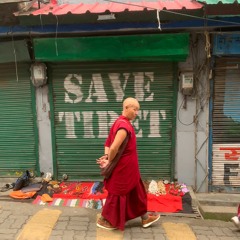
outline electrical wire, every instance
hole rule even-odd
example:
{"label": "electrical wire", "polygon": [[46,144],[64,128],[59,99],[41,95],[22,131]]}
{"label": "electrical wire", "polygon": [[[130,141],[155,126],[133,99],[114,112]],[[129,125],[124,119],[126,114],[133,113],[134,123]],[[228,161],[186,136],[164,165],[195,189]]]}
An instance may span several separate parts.
{"label": "electrical wire", "polygon": [[158,28],[161,32],[162,29],[161,28],[160,16],[160,12],[161,11],[157,10],[157,16],[158,24]]}
{"label": "electrical wire", "polygon": [[41,28],[43,29],[42,14],[38,15],[40,16],[40,20]]}
{"label": "electrical wire", "polygon": [[58,18],[56,14],[55,16],[57,21],[56,26],[56,31],[55,38],[55,42],[56,56],[58,56],[58,45],[57,41],[58,35],[57,36],[58,32]]}
{"label": "electrical wire", "polygon": [[189,126],[193,124],[195,122],[193,121],[190,123],[183,123],[180,119],[180,112],[182,105],[183,105],[185,96],[183,96],[183,98],[182,102],[179,107],[177,117],[178,115],[178,121],[182,124],[186,126]]}
{"label": "electrical wire", "polygon": [[[201,112],[202,112],[204,107],[208,100],[207,96],[203,95],[204,91],[201,92],[200,89],[204,89],[206,87],[205,86],[200,79],[201,79],[201,75],[203,71],[206,71],[208,58],[202,62],[199,62],[199,55],[201,55],[197,52],[198,48],[198,45],[199,41],[202,41],[207,38],[201,39],[198,38],[194,40],[191,37],[191,42],[190,47],[193,67],[194,77],[195,86],[193,94],[193,95],[197,95],[200,99],[200,108],[194,118],[196,120]],[[180,123],[186,126],[190,126],[194,123],[194,119],[193,121],[189,123],[185,123],[181,121],[180,116],[180,111],[184,102],[185,98],[183,95],[183,99],[178,110],[177,118]],[[207,51],[210,46],[208,42],[206,42],[205,47],[207,43]],[[209,54],[208,50],[207,52],[206,50],[206,54]],[[196,86],[199,86],[198,89]]]}
{"label": "electrical wire", "polygon": [[12,32],[11,36],[12,38],[12,44],[14,57],[15,69],[16,76],[17,82],[19,81],[18,72],[17,58],[16,54],[15,43],[14,45],[13,31]]}
{"label": "electrical wire", "polygon": [[[164,12],[169,13],[175,15],[183,16],[197,19],[206,20],[211,22],[215,22],[226,23],[240,26],[240,23],[238,22],[227,21],[214,19],[201,17],[196,16],[182,13],[179,13],[167,10],[162,9],[161,12]],[[159,9],[142,5],[135,4],[131,3],[122,2],[113,0],[105,0],[103,1],[109,2],[121,4],[143,8],[154,10],[156,10],[158,11]]]}

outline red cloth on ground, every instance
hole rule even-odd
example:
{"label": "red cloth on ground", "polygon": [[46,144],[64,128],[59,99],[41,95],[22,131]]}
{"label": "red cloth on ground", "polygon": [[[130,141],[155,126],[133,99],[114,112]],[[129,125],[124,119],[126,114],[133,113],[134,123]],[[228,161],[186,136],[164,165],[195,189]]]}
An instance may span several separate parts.
{"label": "red cloth on ground", "polygon": [[54,193],[53,196],[54,198],[73,199],[79,198],[84,199],[104,199],[106,198],[108,194],[107,190],[103,188],[102,191],[102,193],[98,192],[96,192],[96,189],[99,183],[100,182],[62,182],[60,185],[60,186],[62,190],[60,193]]}
{"label": "red cloth on ground", "polygon": [[174,196],[170,194],[163,195],[157,196],[153,194],[149,194],[148,192],[147,197],[147,207],[148,211],[165,212],[177,212],[182,210],[182,198],[179,196]]}
{"label": "red cloth on ground", "polygon": [[124,116],[120,116],[115,122],[111,128],[109,135],[105,143],[105,146],[110,147],[113,141],[118,130],[125,129],[129,135],[129,139],[125,149],[117,165],[113,171],[110,178],[104,180],[105,187],[108,192],[108,196],[105,205],[103,209],[102,216],[110,222],[114,226],[124,231],[124,226],[126,221],[144,214],[147,210],[147,201],[146,192],[143,184],[141,180],[140,175],[138,160],[136,141],[136,136],[133,127],[128,119]]}

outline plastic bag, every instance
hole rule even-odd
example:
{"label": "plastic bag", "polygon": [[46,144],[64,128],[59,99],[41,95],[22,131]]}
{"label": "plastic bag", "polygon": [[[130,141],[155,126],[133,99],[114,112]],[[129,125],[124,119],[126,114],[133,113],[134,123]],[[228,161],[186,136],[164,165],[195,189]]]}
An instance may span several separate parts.
{"label": "plastic bag", "polygon": [[22,176],[18,178],[13,189],[13,191],[15,191],[19,190],[24,187],[28,186],[30,181],[30,174],[28,170],[26,170],[26,172],[22,174]]}

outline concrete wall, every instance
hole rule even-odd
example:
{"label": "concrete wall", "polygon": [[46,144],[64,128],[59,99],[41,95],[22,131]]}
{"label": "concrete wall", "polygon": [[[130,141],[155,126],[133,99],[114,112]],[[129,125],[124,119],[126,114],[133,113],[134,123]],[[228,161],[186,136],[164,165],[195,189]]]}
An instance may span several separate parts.
{"label": "concrete wall", "polygon": [[37,119],[39,134],[39,157],[40,171],[45,173],[49,172],[53,174],[53,170],[52,149],[52,142],[51,133],[50,114],[50,110],[48,96],[48,85],[38,88],[36,88],[36,93],[37,115]]}
{"label": "concrete wall", "polygon": [[[176,170],[175,175],[178,180],[178,182],[193,186],[194,191],[199,192],[208,192],[208,110],[209,89],[208,70],[208,60],[206,60],[205,43],[205,35],[193,35],[191,40],[190,55],[185,63],[179,63],[179,72],[191,71],[192,70],[194,74],[194,94],[187,96],[184,105],[184,95],[179,91],[178,95],[177,110],[177,119],[176,142],[176,156],[175,160],[176,166]],[[195,118],[198,121],[194,121]]]}

